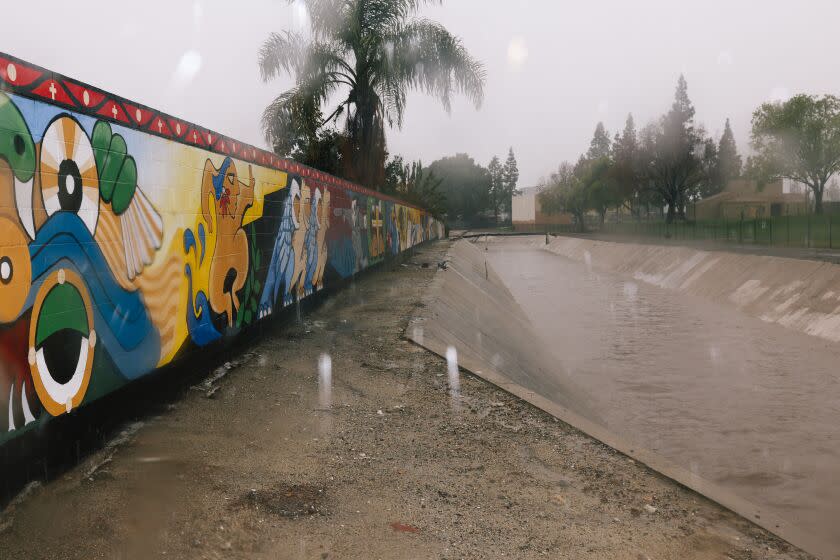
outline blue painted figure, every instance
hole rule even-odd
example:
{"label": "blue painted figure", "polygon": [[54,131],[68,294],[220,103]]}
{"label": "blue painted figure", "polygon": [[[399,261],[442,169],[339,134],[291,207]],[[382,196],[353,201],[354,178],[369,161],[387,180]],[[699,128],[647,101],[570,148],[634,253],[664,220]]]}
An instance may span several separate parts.
{"label": "blue painted figure", "polygon": [[304,282],[304,293],[308,296],[314,291],[313,282],[318,265],[318,256],[317,235],[320,228],[320,223],[318,217],[318,209],[321,202],[322,194],[320,189],[315,189],[313,194],[309,220],[304,245],[307,256],[307,263]]}
{"label": "blue painted figure", "polygon": [[295,198],[300,198],[300,184],[298,179],[292,179],[289,193],[284,205],[282,216],[258,310],[260,318],[270,315],[276,302],[282,285],[283,306],[288,306],[293,302],[292,281],[296,262],[295,253],[292,243],[293,234],[300,226],[294,212],[294,204]]}

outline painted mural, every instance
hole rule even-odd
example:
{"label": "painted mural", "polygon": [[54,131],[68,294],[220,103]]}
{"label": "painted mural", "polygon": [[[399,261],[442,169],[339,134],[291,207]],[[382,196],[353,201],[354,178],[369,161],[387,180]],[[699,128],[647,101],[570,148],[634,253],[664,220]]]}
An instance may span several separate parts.
{"label": "painted mural", "polygon": [[75,409],[196,350],[229,337],[328,286],[411,247],[444,234],[442,224],[420,210],[157,111],[0,53],[0,442]]}

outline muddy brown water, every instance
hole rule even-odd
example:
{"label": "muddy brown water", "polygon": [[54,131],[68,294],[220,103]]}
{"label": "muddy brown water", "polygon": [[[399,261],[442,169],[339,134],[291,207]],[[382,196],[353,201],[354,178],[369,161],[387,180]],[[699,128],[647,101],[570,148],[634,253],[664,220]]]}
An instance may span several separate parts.
{"label": "muddy brown water", "polygon": [[651,286],[626,277],[598,272],[591,262],[580,263],[540,250],[532,240],[509,239],[486,244],[488,261],[507,286],[557,360],[558,374],[569,375],[599,418],[595,419],[614,433],[659,454],[825,540],[840,552],[840,346],[754,319],[726,307]]}

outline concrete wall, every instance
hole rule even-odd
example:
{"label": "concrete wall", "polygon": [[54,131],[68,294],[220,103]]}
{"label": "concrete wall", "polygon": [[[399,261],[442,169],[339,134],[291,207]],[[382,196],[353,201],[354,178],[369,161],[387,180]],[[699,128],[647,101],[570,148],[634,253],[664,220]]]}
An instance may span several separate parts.
{"label": "concrete wall", "polygon": [[572,217],[569,213],[547,214],[542,211],[538,194],[534,189],[529,189],[531,192],[512,197],[512,224],[515,226],[522,226],[559,225],[557,224],[567,225],[572,223]]}
{"label": "concrete wall", "polygon": [[0,53],[0,443],[104,395],[160,367],[233,335],[301,299],[419,243],[443,236],[443,225],[420,210],[169,115]]}
{"label": "concrete wall", "polygon": [[536,195],[532,193],[528,194],[523,194],[512,197],[512,221],[514,224],[521,223],[533,223],[536,216]]}
{"label": "concrete wall", "polygon": [[604,242],[577,238],[555,237],[545,249],[559,255],[590,264],[594,268],[625,275],[650,284],[714,301],[720,304],[734,307],[754,317],[833,342],[840,341],[840,266],[826,262],[700,250],[683,247]]}

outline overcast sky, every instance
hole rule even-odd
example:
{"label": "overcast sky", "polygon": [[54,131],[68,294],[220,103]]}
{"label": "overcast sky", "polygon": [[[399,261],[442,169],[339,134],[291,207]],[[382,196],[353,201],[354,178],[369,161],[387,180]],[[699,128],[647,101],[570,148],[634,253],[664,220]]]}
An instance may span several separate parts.
{"label": "overcast sky", "polygon": [[[698,119],[717,138],[729,116],[741,151],[746,151],[751,111],[763,101],[802,92],[840,94],[840,58],[836,33],[840,4],[837,0],[707,0],[688,2],[673,0],[516,0],[452,0],[424,9],[421,15],[441,21],[487,68],[485,104],[477,112],[467,101],[456,101],[450,116],[435,101],[418,94],[410,97],[403,130],[389,132],[389,151],[428,163],[442,156],[465,151],[485,166],[494,153],[502,157],[512,145],[517,155],[523,188],[535,183],[565,159],[574,160],[586,148],[597,120],[603,120],[611,134],[622,127],[627,113],[632,112],[640,126],[668,109],[679,73],[685,74]],[[246,141],[264,146],[258,122],[265,104],[291,84],[290,78],[262,84],[256,62],[257,50],[269,32],[306,26],[306,11],[283,0],[145,0],[141,2],[31,0],[4,3],[0,50]]]}

